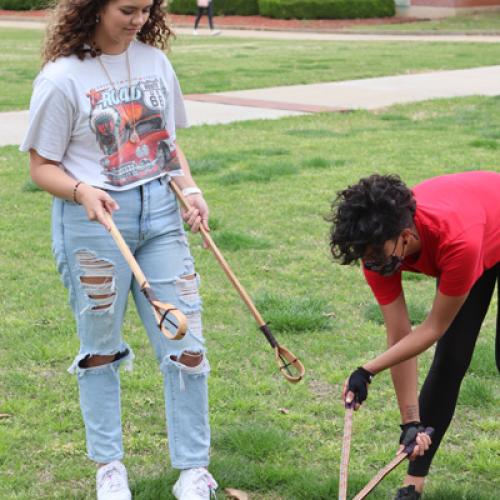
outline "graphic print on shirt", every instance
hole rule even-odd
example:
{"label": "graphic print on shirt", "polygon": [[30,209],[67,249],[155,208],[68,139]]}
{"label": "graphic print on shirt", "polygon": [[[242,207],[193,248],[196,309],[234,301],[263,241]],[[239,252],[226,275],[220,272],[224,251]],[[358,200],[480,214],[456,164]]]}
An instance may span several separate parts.
{"label": "graphic print on shirt", "polygon": [[177,162],[172,162],[176,157],[175,145],[166,129],[167,90],[159,78],[141,80],[129,87],[128,83],[116,85],[116,89],[108,86],[100,90],[92,89],[87,95],[91,104],[90,126],[95,135],[100,149],[105,156],[99,160],[108,185],[121,187],[145,179],[155,177],[173,167],[179,168]]}

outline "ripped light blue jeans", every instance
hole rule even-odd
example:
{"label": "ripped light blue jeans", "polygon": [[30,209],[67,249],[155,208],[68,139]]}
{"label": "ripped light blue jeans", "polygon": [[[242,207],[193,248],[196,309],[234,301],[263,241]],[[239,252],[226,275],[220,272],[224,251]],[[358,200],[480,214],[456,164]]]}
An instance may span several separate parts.
{"label": "ripped light blue jeans", "polygon": [[[113,239],[101,224],[89,221],[83,207],[69,201],[54,199],[52,224],[54,253],[59,271],[69,292],[70,302],[75,315],[80,343],[80,350],[69,370],[77,375],[80,394],[80,404],[86,430],[88,457],[100,464],[123,458],[119,366],[131,366],[133,353],[122,337],[121,329],[130,290],[155,353],[163,376],[170,456],[173,468],[184,469],[209,465],[210,432],[208,414],[207,380],[209,368],[201,326],[201,306],[198,290],[199,278],[195,273],[176,199],[165,180],[154,180],[140,187],[121,192],[109,192],[121,208],[113,214],[113,218],[150,284],[158,300],[176,305],[187,316],[188,332],[182,340],[168,340],[157,327],[152,310]],[[82,361],[93,355],[109,355],[116,354],[115,361],[99,366],[87,368],[82,367]],[[185,351],[202,354],[202,361],[198,366],[189,367],[176,361]]]}

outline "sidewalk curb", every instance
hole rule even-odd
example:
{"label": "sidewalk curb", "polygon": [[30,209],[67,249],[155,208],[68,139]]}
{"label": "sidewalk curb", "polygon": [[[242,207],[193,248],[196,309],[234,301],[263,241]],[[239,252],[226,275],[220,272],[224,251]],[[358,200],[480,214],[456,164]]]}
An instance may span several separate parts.
{"label": "sidewalk curb", "polygon": [[[293,29],[274,27],[255,27],[236,25],[225,25],[218,29],[225,30],[256,31],[270,32],[310,33],[325,34],[348,35],[357,35],[361,36],[365,35],[376,36],[376,35],[405,36],[433,36],[437,37],[442,36],[461,36],[465,37],[472,36],[484,37],[493,36],[500,36],[500,31],[467,32],[441,31],[404,31],[378,30],[363,30],[341,29],[326,29],[322,28],[314,29],[309,28]],[[172,28],[192,28],[192,24],[182,23],[180,24],[174,24]]]}
{"label": "sidewalk curb", "polygon": [[10,16],[0,15],[0,21],[8,21],[23,22],[30,23],[34,22],[45,23],[48,21],[48,17],[40,17],[32,16],[34,17],[20,16]]}

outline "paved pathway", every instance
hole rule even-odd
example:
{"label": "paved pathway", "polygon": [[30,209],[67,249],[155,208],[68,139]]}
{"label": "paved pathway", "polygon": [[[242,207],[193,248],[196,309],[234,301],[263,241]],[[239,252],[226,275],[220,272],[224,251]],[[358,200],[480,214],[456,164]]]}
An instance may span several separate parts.
{"label": "paved pathway", "polygon": [[[202,125],[225,124],[237,121],[261,119],[271,119],[323,111],[338,111],[354,109],[376,109],[399,103],[415,102],[429,99],[475,95],[500,95],[500,65],[473,69],[446,71],[306,85],[298,85],[261,89],[186,96],[186,106],[191,125]],[[408,41],[463,41],[500,42],[500,37],[474,36],[422,36],[352,35],[241,30],[228,30],[223,32],[222,36],[317,40],[385,41],[389,40]],[[20,143],[28,121],[28,111],[0,113],[0,146]],[[26,21],[10,21],[0,20],[0,27],[20,27],[42,29],[46,25],[42,22]],[[192,33],[189,29],[181,28],[176,31],[181,36]]]}
{"label": "paved pathway", "polygon": [[298,85],[240,91],[224,92],[199,96],[187,96],[188,99],[199,99],[204,101],[238,105],[243,105],[308,112],[349,110],[356,109],[376,109],[396,104],[420,101],[437,98],[460,97],[474,95],[482,95],[491,96],[500,94],[500,65],[470,69],[445,71],[334,82],[305,85]]}
{"label": "paved pathway", "polygon": [[[338,111],[354,109],[377,109],[395,104],[419,101],[430,99],[476,95],[500,95],[500,66],[490,66],[480,68],[384,77],[307,85],[297,85],[211,94],[186,95],[186,108],[191,125],[211,125],[245,120],[272,119],[321,111]],[[28,111],[0,113],[0,145],[19,144],[28,120]]]}
{"label": "paved pathway", "polygon": [[[225,124],[237,121],[260,119],[273,119],[307,113],[323,111],[337,111],[357,109],[377,109],[395,104],[420,101],[437,98],[458,97],[474,95],[483,95],[487,96],[500,95],[500,66],[491,66],[472,69],[425,73],[305,85],[299,85],[209,94],[186,95],[186,108],[191,125],[202,125]],[[28,121],[28,111],[0,113],[0,145],[19,144]]]}
{"label": "paved pathway", "polygon": [[[408,35],[404,34],[392,35],[387,34],[323,33],[292,31],[246,30],[223,29],[220,36],[226,37],[269,39],[293,40],[314,41],[347,41],[354,42],[358,41],[383,42],[393,41],[400,42],[442,42],[465,43],[500,43],[500,36],[496,35],[426,35]],[[182,35],[192,35],[192,29],[182,28],[173,29],[176,33]],[[199,33],[209,33],[208,29]]]}

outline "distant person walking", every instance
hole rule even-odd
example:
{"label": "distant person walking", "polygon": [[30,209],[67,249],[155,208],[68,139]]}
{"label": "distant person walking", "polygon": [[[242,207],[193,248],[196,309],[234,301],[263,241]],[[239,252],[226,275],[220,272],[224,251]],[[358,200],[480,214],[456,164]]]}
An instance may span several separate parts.
{"label": "distant person walking", "polygon": [[222,32],[219,30],[215,30],[213,22],[213,0],[197,0],[197,16],[195,22],[193,33],[194,35],[198,35],[198,26],[201,19],[204,13],[207,14],[211,35],[218,35]]}

